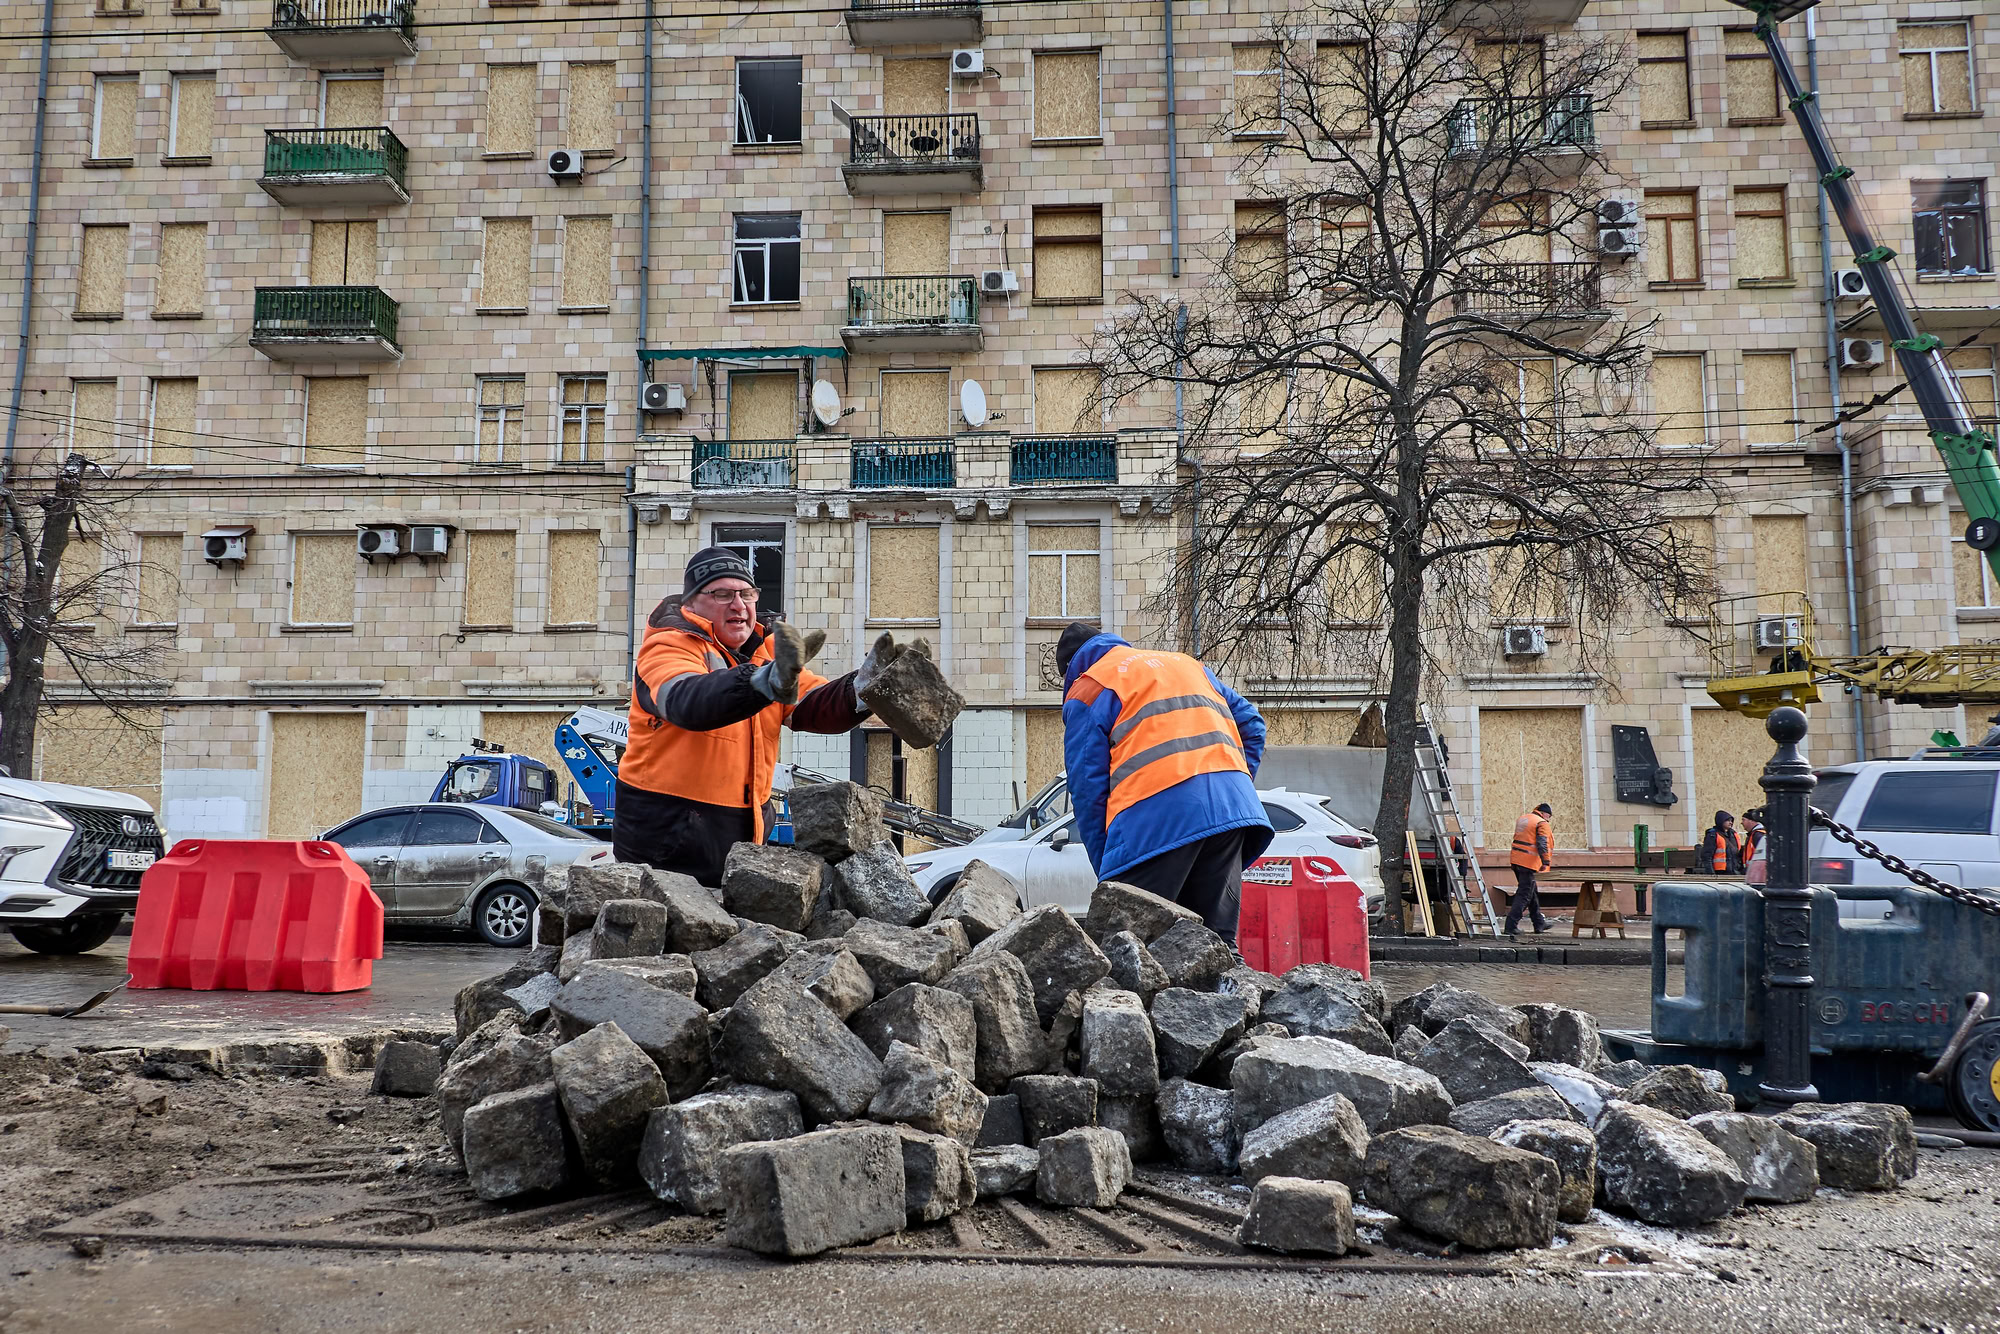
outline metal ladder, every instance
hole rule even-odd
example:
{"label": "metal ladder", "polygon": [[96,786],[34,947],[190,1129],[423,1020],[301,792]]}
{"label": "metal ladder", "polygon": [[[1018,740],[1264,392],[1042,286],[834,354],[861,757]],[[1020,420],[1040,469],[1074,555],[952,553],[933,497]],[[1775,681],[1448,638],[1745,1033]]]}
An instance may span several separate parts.
{"label": "metal ladder", "polygon": [[[1436,865],[1461,922],[1471,936],[1484,932],[1498,939],[1501,924],[1493,909],[1482,872],[1454,796],[1450,775],[1426,707],[1419,712],[1415,758],[1415,775],[1437,847]],[[1461,873],[1461,863],[1468,873]]]}

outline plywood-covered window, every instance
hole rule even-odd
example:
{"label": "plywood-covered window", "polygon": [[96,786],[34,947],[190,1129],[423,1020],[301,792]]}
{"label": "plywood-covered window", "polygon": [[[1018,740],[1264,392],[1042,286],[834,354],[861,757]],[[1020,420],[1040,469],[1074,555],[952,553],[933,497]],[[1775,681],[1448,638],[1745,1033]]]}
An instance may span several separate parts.
{"label": "plywood-covered window", "polygon": [[1984,553],[1969,546],[1961,536],[1953,539],[1951,544],[1956,608],[1962,609],[1982,609],[2000,606],[2000,582],[1995,579]]}
{"label": "plywood-covered window", "polygon": [[486,69],[485,153],[492,156],[532,155],[538,145],[539,98],[538,68],[535,64],[490,64]]}
{"label": "plywood-covered window", "polygon": [[[1065,771],[1064,741],[1064,727],[1061,710],[1056,708],[1037,708],[1023,711],[1025,792],[1032,794],[1038,793],[1053,779]],[[1062,809],[1068,809],[1066,798]]]}
{"label": "plywood-covered window", "polygon": [[555,730],[572,716],[569,710],[509,710],[482,710],[479,719],[479,736],[506,752],[530,756],[541,761],[557,774],[566,773],[566,766],[556,747]]}
{"label": "plywood-covered window", "polygon": [[73,379],[70,412],[70,449],[103,464],[109,464],[118,441],[117,410],[117,380],[108,378]]}
{"label": "plywood-covered window", "polygon": [[163,809],[161,793],[163,710],[125,707],[117,713],[105,707],[66,705],[59,710],[44,710],[37,719],[37,742],[41,755],[36,775],[43,781],[101,788],[127,793],[143,800],[157,812]]}
{"label": "plywood-covered window", "polygon": [[1495,709],[1481,708],[1479,712],[1479,780],[1484,847],[1491,849],[1509,847],[1517,818],[1540,803],[1553,806],[1552,841],[1555,848],[1581,848],[1590,846],[1587,795],[1583,764],[1586,749],[1581,708]]}
{"label": "plywood-covered window", "polygon": [[206,272],[208,224],[199,222],[167,224],[161,227],[158,273],[155,289],[154,317],[200,317],[203,313],[207,287]]}
{"label": "plywood-covered window", "polygon": [[1775,70],[1761,38],[1752,29],[1727,29],[1724,34],[1726,89],[1729,122],[1733,124],[1767,123],[1779,120],[1782,114]]}
{"label": "plywood-covered window", "polygon": [[1286,205],[1282,202],[1255,201],[1236,203],[1234,213],[1234,245],[1232,265],[1238,296],[1245,299],[1270,300],[1282,297],[1287,289]]}
{"label": "plywood-covered window", "polygon": [[1100,52],[1090,51],[1037,52],[1034,57],[1034,136],[1037,140],[1094,139],[1101,137]]}
{"label": "plywood-covered window", "polygon": [[532,218],[489,218],[484,220],[484,237],[481,266],[481,284],[478,303],[479,310],[491,312],[521,312],[527,309],[529,302],[532,244]]}
{"label": "plywood-covered window", "polygon": [[1996,415],[1996,382],[1994,348],[1979,346],[1949,349],[1946,355],[1958,384],[1974,417],[1991,424]]}
{"label": "plywood-covered window", "polygon": [[79,279],[75,315],[88,318],[123,318],[129,248],[129,228],[122,224],[110,225],[87,225],[82,228],[79,258]]}
{"label": "plywood-covered window", "polygon": [[934,525],[901,525],[871,524],[868,528],[868,600],[866,615],[869,621],[935,622],[939,619],[941,571],[940,554],[940,529]]}
{"label": "plywood-covered window", "polygon": [[177,622],[180,594],[180,565],[183,543],[181,534],[145,534],[138,538],[134,623],[141,625],[169,625]]}
{"label": "plywood-covered window", "polygon": [[1969,26],[1963,22],[1929,23],[1900,23],[1898,33],[1905,117],[1970,115],[1976,111]]}
{"label": "plywood-covered window", "polygon": [[1266,747],[1319,746],[1343,746],[1350,743],[1360,719],[1360,713],[1350,709],[1270,708],[1260,703],[1266,725]]}
{"label": "plywood-covered window", "polygon": [[1689,191],[1648,191],[1645,200],[1647,277],[1652,283],[1696,283],[1702,276],[1698,221],[1697,192]]}
{"label": "plywood-covered window", "polygon": [[371,219],[350,221],[317,221],[312,224],[309,281],[313,286],[374,286],[377,280],[377,223]]}
{"label": "plywood-covered window", "polygon": [[1699,708],[1690,711],[1691,768],[1685,806],[1695,814],[1695,823],[1705,825],[1712,810],[1723,809],[1738,813],[1765,803],[1759,780],[1773,747],[1763,721],[1718,708]]}
{"label": "plywood-covered window", "polygon": [[799,144],[803,138],[802,61],[798,59],[739,59],[736,68],[736,143],[740,145]]}
{"label": "plywood-covered window", "polygon": [[950,434],[950,377],[948,371],[884,371],[881,376],[881,427],[884,437],[941,437]]}
{"label": "plywood-covered window", "polygon": [[1791,445],[1798,433],[1794,357],[1791,351],[1775,352],[1745,352],[1743,360],[1742,418],[1745,442],[1752,445]]}
{"label": "plywood-covered window", "polygon": [[199,380],[191,377],[154,378],[150,385],[146,466],[155,468],[190,467],[193,461]]}
{"label": "plywood-covered window", "polygon": [[474,462],[482,466],[517,467],[522,463],[525,410],[525,378],[521,376],[484,376],[477,381],[477,433]]}
{"label": "plywood-covered window", "polygon": [[369,380],[365,377],[315,377],[306,379],[306,409],[304,465],[322,467],[359,467],[366,462],[368,440]]}
{"label": "plywood-covered window", "polygon": [[1036,367],[1033,372],[1033,430],[1041,434],[1094,434],[1103,431],[1102,374],[1097,367]]}
{"label": "plywood-covered window", "polygon": [[1256,376],[1236,389],[1239,447],[1243,452],[1260,453],[1285,444],[1290,402],[1291,379],[1286,373],[1278,372]]}
{"label": "plywood-covered window", "polygon": [[[1553,246],[1548,199],[1538,195],[1526,195],[1495,202],[1481,218],[1480,223],[1484,240],[1480,251],[1486,262],[1498,265],[1546,265],[1553,261]],[[1518,286],[1533,283],[1536,279],[1527,274],[1504,274],[1487,277],[1486,282],[1499,281]]]}
{"label": "plywood-covered window", "polygon": [[1651,368],[1651,383],[1658,442],[1665,447],[1701,447],[1707,444],[1705,381],[1702,356],[1698,354],[1655,355]]}
{"label": "plywood-covered window", "polygon": [[1637,78],[1640,102],[1641,127],[1685,125],[1693,120],[1689,77],[1688,34],[1684,29],[1678,31],[1641,33],[1637,35]]}
{"label": "plywood-covered window", "polygon": [[350,532],[327,534],[292,534],[293,557],[289,621],[295,625],[328,626],[350,626],[354,620],[357,559],[354,534]]}
{"label": "plywood-covered window", "polygon": [[60,557],[55,580],[56,616],[64,624],[76,625],[93,621],[101,611],[108,581],[101,579],[104,566],[104,548],[97,538],[73,534]]}
{"label": "plywood-covered window", "polygon": [[1317,86],[1311,91],[1317,99],[1316,111],[1320,121],[1335,136],[1349,136],[1364,133],[1368,126],[1368,46],[1360,42],[1320,42],[1316,50],[1318,69]]}
{"label": "plywood-covered window", "polygon": [[177,159],[206,159],[212,154],[216,80],[214,74],[177,74],[173,76],[167,156]]}
{"label": "plywood-covered window", "polygon": [[465,543],[466,569],[462,624],[468,628],[512,628],[514,623],[518,534],[511,530],[468,532]]}
{"label": "plywood-covered window", "polygon": [[565,309],[591,309],[608,307],[611,299],[612,242],[612,223],[610,217],[571,217],[564,219],[562,305]]}
{"label": "plywood-covered window", "polygon": [[884,61],[883,114],[890,116],[936,116],[945,114],[949,109],[950,61],[942,58]]}
{"label": "plywood-covered window", "polygon": [[[1561,559],[1550,547],[1535,548],[1524,539],[1517,545],[1491,548],[1488,553],[1489,575],[1489,611],[1495,621],[1548,625],[1567,621],[1567,599]],[[1513,540],[1518,533],[1513,528],[1503,527],[1492,530],[1494,540]]]}
{"label": "plywood-covered window", "polygon": [[338,713],[274,713],[270,715],[269,789],[267,802],[266,835],[275,839],[306,839],[361,812],[366,746],[366,715],[358,711]]}
{"label": "plywood-covered window", "polygon": [[[1376,535],[1358,527],[1349,526],[1329,529],[1325,535],[1328,551],[1325,581],[1329,621],[1337,625],[1364,626],[1379,624],[1382,620],[1386,594],[1386,570],[1376,552],[1364,544]],[[1346,744],[1348,735],[1344,734],[1335,740],[1317,744]]]}
{"label": "plywood-covered window", "polygon": [[600,568],[601,534],[595,529],[554,531],[549,534],[549,588],[548,625],[564,627],[595,626],[598,621],[602,580]]}
{"label": "plywood-covered window", "polygon": [[1785,189],[1781,188],[1738,189],[1735,195],[1736,273],[1739,281],[1774,281],[1790,279],[1791,273]]}
{"label": "plywood-covered window", "polygon": [[1033,524],[1028,527],[1028,616],[1032,619],[1097,621],[1100,615],[1102,558],[1100,525],[1094,524]]}
{"label": "plywood-covered window", "polygon": [[101,74],[95,77],[91,154],[92,161],[109,162],[128,162],[133,158],[139,83],[137,75],[119,74]]}
{"label": "plywood-covered window", "polygon": [[[1751,518],[1753,558],[1753,590],[1760,595],[1790,592],[1810,594],[1808,551],[1808,521],[1805,515],[1759,515]],[[1777,603],[1769,604],[1775,611]]]}
{"label": "plywood-covered window", "polygon": [[1561,434],[1563,423],[1558,392],[1557,363],[1553,358],[1525,358],[1508,364],[1507,372],[1523,440],[1545,442]]}
{"label": "plywood-covered window", "polygon": [[800,424],[799,386],[801,377],[797,371],[751,373],[731,372],[727,386],[728,437],[733,440],[790,441],[797,436]]}
{"label": "plywood-covered window", "polygon": [[559,462],[566,464],[599,464],[603,462],[608,403],[608,378],[602,375],[573,375],[563,377],[560,386]]}
{"label": "plywood-covered window", "polygon": [[[1715,580],[1717,543],[1714,519],[1705,516],[1669,519],[1666,529],[1677,554],[1677,564],[1702,577],[1712,586]],[[1703,597],[1691,594],[1670,600],[1668,615],[1677,622],[1700,624],[1707,620],[1710,609]]]}
{"label": "plywood-covered window", "polygon": [[951,214],[947,211],[883,213],[883,272],[890,276],[936,276],[950,273]]}
{"label": "plywood-covered window", "polygon": [[1283,134],[1284,126],[1281,111],[1281,62],[1279,46],[1274,43],[1237,44],[1233,50],[1234,133],[1240,136],[1259,136]]}
{"label": "plywood-covered window", "polygon": [[1097,304],[1103,300],[1103,224],[1101,208],[1036,208],[1033,213],[1033,301],[1042,304]]}
{"label": "plywood-covered window", "polygon": [[321,123],[323,128],[368,128],[385,126],[384,81],[381,72],[366,73],[330,73],[322,76]]}
{"label": "plywood-covered window", "polygon": [[580,62],[569,64],[565,144],[587,154],[607,154],[615,151],[619,140],[617,119],[616,66],[610,62]]}

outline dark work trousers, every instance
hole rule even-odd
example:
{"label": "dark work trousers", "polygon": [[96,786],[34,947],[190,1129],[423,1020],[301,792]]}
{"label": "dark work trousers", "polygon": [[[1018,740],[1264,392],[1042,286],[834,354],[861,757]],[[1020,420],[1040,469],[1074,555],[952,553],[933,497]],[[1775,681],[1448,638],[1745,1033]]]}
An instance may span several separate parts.
{"label": "dark work trousers", "polygon": [[1525,911],[1532,919],[1537,931],[1546,931],[1549,925],[1540,905],[1536,871],[1515,865],[1512,870],[1518,884],[1503,929],[1508,933],[1515,932]]}
{"label": "dark work trousers", "polygon": [[1167,852],[1117,874],[1116,880],[1153,893],[1198,913],[1207,925],[1235,949],[1241,897],[1244,831],[1239,828],[1218,833]]}

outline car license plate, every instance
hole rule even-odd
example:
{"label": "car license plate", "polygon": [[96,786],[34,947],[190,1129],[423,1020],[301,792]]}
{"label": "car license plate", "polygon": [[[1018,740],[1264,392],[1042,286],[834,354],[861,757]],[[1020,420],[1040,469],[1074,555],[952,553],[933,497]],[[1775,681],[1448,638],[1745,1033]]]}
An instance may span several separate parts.
{"label": "car license plate", "polygon": [[142,871],[149,868],[157,858],[152,852],[111,850],[107,854],[108,867],[113,870]]}

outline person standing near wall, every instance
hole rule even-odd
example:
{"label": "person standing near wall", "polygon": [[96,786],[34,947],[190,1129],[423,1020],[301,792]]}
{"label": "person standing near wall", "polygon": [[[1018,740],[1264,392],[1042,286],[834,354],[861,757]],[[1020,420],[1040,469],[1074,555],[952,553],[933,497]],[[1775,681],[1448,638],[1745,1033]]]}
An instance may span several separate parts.
{"label": "person standing near wall", "polygon": [[1510,856],[1510,863],[1516,879],[1516,889],[1505,923],[1504,931],[1507,936],[1517,936],[1519,923],[1525,912],[1532,918],[1536,934],[1545,933],[1550,927],[1539,902],[1538,874],[1552,869],[1552,807],[1545,801],[1517,819]]}

